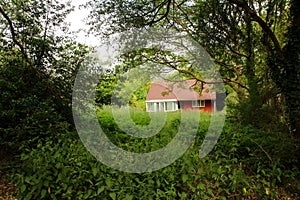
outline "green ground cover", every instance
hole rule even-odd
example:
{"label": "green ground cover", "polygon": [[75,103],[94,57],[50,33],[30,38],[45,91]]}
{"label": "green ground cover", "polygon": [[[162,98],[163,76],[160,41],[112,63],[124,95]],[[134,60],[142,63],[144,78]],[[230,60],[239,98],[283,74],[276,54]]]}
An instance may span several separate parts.
{"label": "green ground cover", "polygon": [[[289,199],[299,199],[299,171],[297,154],[292,152],[299,151],[295,142],[283,133],[256,129],[252,127],[240,127],[227,121],[217,144],[209,155],[199,160],[198,153],[209,124],[210,115],[201,113],[199,129],[189,129],[197,132],[194,142],[185,154],[171,165],[154,172],[134,174],[118,171],[104,165],[95,159],[86,149],[76,133],[67,131],[60,132],[56,137],[41,139],[35,147],[31,148],[24,146],[20,147],[22,151],[19,162],[9,169],[10,180],[16,184],[19,191],[17,195],[19,199]],[[133,138],[124,133],[115,123],[109,107],[105,107],[97,112],[101,126],[113,143],[129,151],[142,152],[148,152],[160,148],[171,140],[176,133],[180,120],[180,112],[167,113],[163,129],[156,135],[150,138]],[[150,117],[148,113],[138,109],[130,109],[131,117],[136,124],[143,125],[149,124]],[[121,109],[114,114],[120,116],[125,115],[125,111]],[[195,113],[191,112],[191,122],[186,126],[192,126],[192,120]]]}

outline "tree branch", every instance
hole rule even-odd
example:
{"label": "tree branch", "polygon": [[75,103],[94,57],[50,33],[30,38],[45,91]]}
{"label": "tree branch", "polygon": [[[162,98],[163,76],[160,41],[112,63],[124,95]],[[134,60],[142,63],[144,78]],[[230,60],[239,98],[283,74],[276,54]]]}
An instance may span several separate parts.
{"label": "tree branch", "polygon": [[248,92],[249,90],[249,88],[242,84],[236,81],[232,80],[228,78],[223,78],[224,82],[229,83],[230,82],[236,84],[240,87],[247,90]]}
{"label": "tree branch", "polygon": [[[157,11],[154,15],[153,19],[149,22],[144,25],[151,25],[156,23],[167,17],[169,13],[172,0],[166,0],[158,6],[158,10]],[[167,9],[165,13],[159,18],[155,20],[156,17],[161,9],[163,8],[166,3],[167,3],[167,7],[166,9]]]}
{"label": "tree branch", "polygon": [[28,61],[28,64],[32,65],[32,63],[28,56],[28,55],[24,47],[17,39],[17,35],[13,25],[13,23],[10,18],[5,12],[2,7],[1,5],[0,8],[0,12],[4,18],[5,18],[8,23],[9,27],[12,37],[13,42],[18,46],[21,51],[22,55],[25,57],[26,61],[27,63]]}
{"label": "tree branch", "polygon": [[270,38],[273,43],[275,50],[280,57],[284,59],[284,55],[279,43],[274,33],[271,29],[263,19],[257,15],[257,13],[248,6],[244,1],[236,0],[228,0],[229,2],[234,4],[243,9],[247,15],[249,15],[252,19],[254,21],[258,23],[266,35]]}
{"label": "tree branch", "polygon": [[[21,53],[25,59],[25,60],[29,66],[36,74],[39,78],[41,78],[44,83],[45,83],[45,87],[49,90],[49,93],[53,96],[56,101],[59,108],[61,109],[65,108],[65,106],[63,100],[60,96],[60,91],[59,91],[54,87],[51,84],[49,78],[49,76],[41,70],[40,70],[36,67],[34,62],[32,62],[32,61],[25,49],[25,47],[19,42],[17,38],[17,34],[14,27],[13,23],[9,16],[8,16],[0,4],[0,11],[1,15],[5,18],[9,26],[10,31],[12,36],[12,40],[19,48],[21,52]],[[45,34],[44,37],[46,34],[46,32],[43,34]]]}

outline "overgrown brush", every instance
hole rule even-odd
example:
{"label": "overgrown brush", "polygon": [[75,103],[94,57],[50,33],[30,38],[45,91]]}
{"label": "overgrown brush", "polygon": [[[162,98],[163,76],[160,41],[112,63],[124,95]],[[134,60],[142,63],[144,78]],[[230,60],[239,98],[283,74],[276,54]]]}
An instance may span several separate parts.
{"label": "overgrown brush", "polygon": [[[33,149],[22,148],[21,164],[17,170],[12,173],[12,180],[19,186],[19,199],[239,199],[243,198],[250,199],[276,199],[287,197],[294,199],[299,198],[299,161],[297,157],[299,150],[296,144],[284,134],[269,132],[251,127],[241,127],[226,123],[222,134],[217,144],[209,155],[202,159],[198,157],[200,145],[209,125],[210,116],[206,114],[201,114],[201,120],[198,130],[190,129],[197,132],[194,143],[183,156],[172,164],[155,172],[138,174],[133,174],[117,171],[104,165],[95,159],[86,149],[77,137],[71,137],[69,132],[61,133],[55,141],[49,138],[39,144]],[[137,138],[133,139],[125,133],[117,126],[109,107],[98,111],[100,124],[105,132],[115,144],[129,151],[146,152],[159,148],[169,142],[175,136],[180,120],[180,113],[167,113],[166,122],[160,132],[151,139]],[[134,123],[142,125],[149,124],[149,113],[134,109],[130,111]],[[114,114],[122,116],[126,112],[121,109]],[[195,117],[191,114],[191,120]]]}

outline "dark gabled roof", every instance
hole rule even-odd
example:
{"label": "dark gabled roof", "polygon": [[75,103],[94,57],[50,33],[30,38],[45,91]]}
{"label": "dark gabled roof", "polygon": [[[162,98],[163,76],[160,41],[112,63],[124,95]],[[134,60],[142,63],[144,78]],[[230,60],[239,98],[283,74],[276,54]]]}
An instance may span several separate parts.
{"label": "dark gabled roof", "polygon": [[200,95],[200,90],[198,84],[196,84],[196,80],[192,79],[193,80],[188,80],[177,82],[168,82],[164,81],[158,82],[153,82],[150,87],[146,100],[148,101],[153,100],[163,100],[176,99],[180,101],[193,100],[215,100],[216,98],[216,93],[211,91],[212,92],[209,91],[210,85],[206,84],[203,85],[203,89],[201,94]]}

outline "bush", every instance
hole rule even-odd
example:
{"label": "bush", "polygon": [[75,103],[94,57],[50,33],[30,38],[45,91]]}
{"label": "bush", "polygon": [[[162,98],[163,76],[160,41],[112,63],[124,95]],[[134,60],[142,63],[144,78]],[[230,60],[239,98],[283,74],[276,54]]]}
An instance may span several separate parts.
{"label": "bush", "polygon": [[[24,143],[28,144],[36,145],[35,141],[52,136],[66,128],[71,123],[67,119],[67,115],[69,116],[71,110],[68,104],[59,107],[59,102],[55,99],[53,95],[49,95],[49,89],[46,85],[52,83],[50,78],[46,80],[42,80],[35,71],[30,68],[24,61],[15,55],[8,59],[1,59],[0,66],[0,85],[1,89],[0,96],[0,122],[0,148],[10,152],[16,153],[16,147],[18,147]],[[68,94],[64,94],[62,98],[67,99]],[[13,52],[7,52],[8,54]]]}
{"label": "bush", "polygon": [[[38,145],[32,149],[22,148],[21,165],[13,174],[13,180],[18,186],[20,199],[159,199],[233,199],[237,198],[258,199],[277,199],[285,195],[291,197],[288,193],[292,191],[296,195],[299,191],[299,172],[297,156],[297,146],[283,134],[274,134],[254,129],[253,127],[238,127],[227,123],[217,145],[209,155],[202,159],[198,158],[199,146],[202,142],[209,123],[209,115],[202,114],[204,119],[201,125],[197,131],[197,135],[194,143],[183,156],[172,164],[155,172],[138,174],[133,174],[117,171],[98,162],[85,148],[79,139],[68,132],[62,133],[55,139],[48,138],[44,141],[40,141]],[[129,140],[116,125],[108,108],[99,111],[99,119],[109,137],[114,138],[114,142],[118,145],[133,151],[148,151],[157,148],[153,143],[164,143],[171,140],[177,129],[178,123],[180,122],[179,113],[169,113],[166,124],[159,134],[151,141],[135,139]],[[135,118],[136,123],[144,124],[148,113],[142,113],[138,110],[132,110],[133,115],[139,113],[140,118]],[[136,144],[135,148],[125,144],[130,141]],[[287,186],[288,181],[293,182],[293,186]],[[192,126],[192,123],[186,125]]]}

